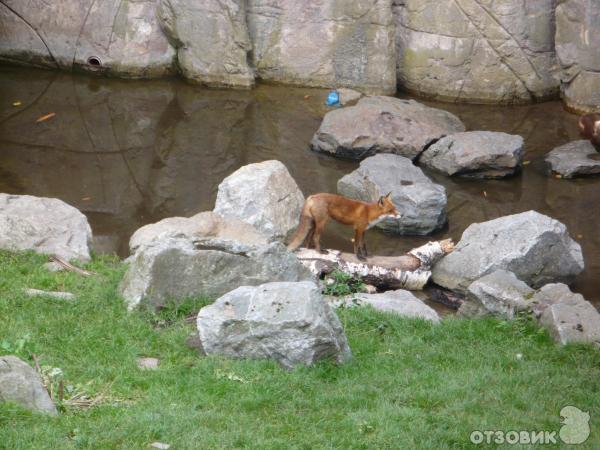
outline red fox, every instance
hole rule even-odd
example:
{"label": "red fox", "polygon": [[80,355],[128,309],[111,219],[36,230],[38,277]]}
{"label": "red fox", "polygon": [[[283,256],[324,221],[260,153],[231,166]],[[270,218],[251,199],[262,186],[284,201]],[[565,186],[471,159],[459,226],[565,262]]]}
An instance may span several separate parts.
{"label": "red fox", "polygon": [[309,196],[304,203],[300,218],[300,223],[288,246],[290,252],[296,249],[304,242],[308,248],[312,240],[316,250],[321,252],[320,241],[321,234],[326,224],[331,218],[343,224],[353,226],[355,231],[354,240],[354,252],[360,260],[366,260],[367,252],[364,236],[365,231],[386,218],[399,218],[400,216],[391,200],[391,192],[384,196],[380,197],[377,202],[371,203],[350,199],[339,195],[324,193],[320,193]]}
{"label": "red fox", "polygon": [[591,141],[591,143],[600,148],[600,113],[593,113],[581,116],[579,120],[579,126],[581,135]]}

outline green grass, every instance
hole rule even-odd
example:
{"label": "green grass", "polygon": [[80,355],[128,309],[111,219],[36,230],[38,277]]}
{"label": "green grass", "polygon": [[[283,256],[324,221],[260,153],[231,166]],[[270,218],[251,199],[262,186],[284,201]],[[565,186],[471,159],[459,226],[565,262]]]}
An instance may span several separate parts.
{"label": "green grass", "polygon": [[[157,315],[141,312],[129,313],[115,291],[125,268],[116,259],[96,257],[86,268],[99,274],[88,279],[72,273],[48,274],[42,266],[46,259],[37,255],[0,253],[0,343],[32,364],[31,355],[36,353],[42,365],[62,368],[66,385],[77,386],[92,395],[102,394],[106,402],[90,409],[65,408],[57,419],[30,413],[12,404],[0,404],[0,448],[17,449],[143,449],[154,440],[169,443],[172,449],[227,448],[468,448],[471,430],[559,430],[559,409],[571,404],[591,413],[592,435],[581,448],[600,448],[600,350],[584,345],[557,346],[528,321],[464,320],[450,318],[435,326],[420,320],[408,320],[364,309],[338,311],[355,358],[343,367],[324,362],[314,367],[285,371],[269,361],[239,361],[215,357],[200,357],[184,343],[194,326],[183,319],[205,302],[192,300],[181,307],[169,307]],[[74,292],[78,299],[72,303],[42,298],[26,298],[21,292],[24,287]],[[159,371],[141,371],[136,366],[136,357],[153,356],[162,359]]]}

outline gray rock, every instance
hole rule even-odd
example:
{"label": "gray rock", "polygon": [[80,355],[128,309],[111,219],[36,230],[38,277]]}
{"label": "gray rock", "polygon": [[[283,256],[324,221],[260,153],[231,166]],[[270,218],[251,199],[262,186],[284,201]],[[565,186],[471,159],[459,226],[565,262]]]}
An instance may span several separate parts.
{"label": "gray rock", "polygon": [[160,0],[157,13],[163,28],[173,46],[177,49],[178,66],[185,78],[210,86],[252,87],[254,83],[254,74],[248,63],[248,55],[251,45],[246,24],[245,0],[204,0],[200,2],[191,0]]}
{"label": "gray rock", "polygon": [[397,28],[396,39],[398,56],[397,63],[399,84],[409,91],[441,100],[489,103],[512,103],[543,99],[555,96],[558,92],[559,83],[554,45],[554,16],[555,0],[498,0],[482,2],[471,0],[392,0]]}
{"label": "gray rock", "polygon": [[363,97],[362,93],[352,89],[344,88],[337,89],[339,97],[339,102],[341,106],[349,106],[354,104]]}
{"label": "gray rock", "polygon": [[167,218],[153,224],[146,225],[138,229],[130,238],[129,245],[131,254],[135,254],[139,248],[153,245],[155,242],[170,238],[183,238],[191,241],[209,238],[228,241],[233,245],[237,242],[255,245],[266,245],[269,241],[251,225],[236,219],[224,219],[213,212],[202,212],[190,218],[178,217]]}
{"label": "gray rock", "polygon": [[432,145],[422,153],[419,159],[419,164],[445,173],[449,175],[457,175],[478,178],[499,178],[514,174],[521,166],[524,144],[523,137],[516,135],[512,135],[500,132],[478,131],[459,133],[444,137]]}
{"label": "gray rock", "polygon": [[290,281],[313,280],[312,275],[284,245],[276,241],[266,245],[207,236],[196,237],[193,241],[185,238],[162,238],[150,245],[138,248],[120,285],[120,290],[130,310],[139,305],[154,308],[162,306],[168,301],[179,301],[194,296],[217,297],[242,285],[256,285],[271,281]]}
{"label": "gray rock", "polygon": [[141,357],[137,359],[137,365],[139,369],[144,370],[157,370],[160,364],[160,360],[158,358],[150,357]]}
{"label": "gray rock", "polygon": [[311,281],[298,283],[269,283],[254,287],[243,286],[228,293],[198,312],[197,325],[202,345],[207,354],[225,355],[240,358],[260,359],[265,358],[273,359],[286,368],[292,368],[298,365],[310,366],[322,359],[332,359],[341,364],[352,356],[341,323],[331,308],[323,299],[317,285]]}
{"label": "gray rock", "polygon": [[464,131],[464,126],[458,118],[449,112],[428,107],[413,100],[404,100],[391,97],[377,96],[363,98],[354,106],[334,110],[327,113],[311,142],[311,148],[316,151],[332,154],[339,157],[360,160],[378,153],[393,153],[414,159],[430,144],[446,135]]}
{"label": "gray rock", "polygon": [[386,231],[402,234],[426,235],[442,227],[446,221],[446,205],[447,201],[444,187],[433,183],[426,175],[407,158],[401,156],[388,154],[380,154],[368,158],[362,161],[358,169],[340,179],[337,186],[338,192],[344,196],[370,202],[376,201],[379,197],[392,191],[392,200],[402,217],[398,219],[386,219],[376,225]]}
{"label": "gray rock", "polygon": [[499,316],[506,319],[513,319],[516,313],[528,310],[531,306],[531,298],[535,291],[521,281],[511,272],[504,270],[497,270],[482,277],[470,284],[467,289],[467,301],[463,304],[459,310],[459,314],[467,316],[471,315],[474,308],[468,303],[473,303],[477,304],[479,311],[483,310],[488,314]]}
{"label": "gray rock", "polygon": [[326,87],[349,87],[380,94],[393,94],[396,90],[395,50],[394,41],[395,28],[393,21],[390,0],[308,1],[300,2],[293,0],[249,0],[247,5],[247,22],[253,46],[252,59],[258,77],[267,80],[291,84]]}
{"label": "gray rock", "polygon": [[594,112],[600,112],[600,51],[600,11],[597,0],[561,0],[556,7],[556,51],[561,70],[560,74],[562,97],[568,109],[579,113]]}
{"label": "gray rock", "polygon": [[558,173],[564,178],[572,178],[580,176],[595,175],[600,174],[600,154],[589,140],[577,140],[555,148],[545,156],[545,160],[550,166],[552,172]]}
{"label": "gray rock", "polygon": [[11,401],[19,404],[28,409],[53,415],[57,415],[57,411],[55,406],[43,385],[40,377],[33,368],[14,355],[0,356],[0,401],[4,402]]}
{"label": "gray rock", "polygon": [[0,194],[0,248],[12,251],[32,250],[44,254],[54,254],[66,260],[77,259],[81,261],[90,261],[90,245],[92,237],[91,229],[86,217],[78,210],[58,199],[20,195]]}
{"label": "gray rock", "polygon": [[[91,71],[100,71],[108,74],[135,78],[160,76],[173,72],[175,51],[163,34],[155,14],[157,0],[140,0],[125,2],[118,0],[109,0],[98,2],[91,0],[59,0],[51,2],[36,0],[25,2],[17,0],[5,0],[0,6],[0,28],[4,30],[0,45],[0,61],[55,68],[70,71],[74,68]],[[90,64],[91,58],[95,58],[99,65]]]}
{"label": "gray rock", "polygon": [[283,240],[297,227],[300,214],[304,201],[304,196],[284,165],[280,161],[273,160],[244,166],[225,178],[218,188],[217,198],[215,204],[214,212],[224,217],[239,219],[252,225],[269,238],[276,240]]}
{"label": "gray rock", "polygon": [[30,297],[39,297],[37,296],[54,298],[56,299],[72,301],[76,298],[74,294],[68,292],[52,291],[46,291],[35,289],[29,288],[24,290],[25,294]]}
{"label": "gray rock", "polygon": [[410,291],[399,289],[392,291],[388,291],[383,293],[373,294],[359,293],[346,296],[340,299],[334,297],[332,303],[333,307],[351,307],[368,305],[378,311],[394,313],[404,317],[417,318],[421,318],[438,324],[440,318],[436,311],[431,308],[422,301],[413,295]]}
{"label": "gray rock", "polygon": [[541,324],[548,329],[550,333],[557,342],[564,344],[571,342],[590,342],[600,346],[600,314],[593,305],[584,299],[582,295],[571,292],[568,286],[561,283],[544,285],[531,299],[536,303],[535,309]]}
{"label": "gray rock", "polygon": [[432,280],[441,286],[464,293],[472,282],[499,269],[511,271],[521,280],[530,286],[537,288],[547,283],[559,281],[572,282],[576,276],[583,271],[584,263],[580,245],[570,237],[564,224],[549,217],[533,211],[506,216],[489,221],[470,225],[464,232],[454,251],[445,257],[433,267]]}

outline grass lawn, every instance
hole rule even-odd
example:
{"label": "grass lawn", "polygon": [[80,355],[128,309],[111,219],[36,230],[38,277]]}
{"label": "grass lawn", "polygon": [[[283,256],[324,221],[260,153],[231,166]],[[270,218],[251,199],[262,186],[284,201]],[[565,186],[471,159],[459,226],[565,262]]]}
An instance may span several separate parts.
{"label": "grass lawn", "polygon": [[[353,361],[340,367],[327,362],[289,372],[268,361],[239,361],[216,357],[200,357],[184,343],[195,324],[184,321],[186,316],[206,302],[192,300],[180,308],[168,308],[157,315],[146,312],[128,312],[115,290],[125,268],[116,258],[97,257],[86,268],[99,274],[88,279],[73,273],[49,273],[41,266],[47,259],[39,255],[0,253],[0,354],[14,353],[33,365],[31,354],[37,355],[41,364],[61,368],[65,386],[73,392],[84,392],[101,400],[99,405],[86,409],[64,406],[58,418],[32,414],[12,404],[0,404],[0,448],[15,449],[143,449],[155,441],[171,444],[171,449],[240,448],[472,448],[469,437],[472,430],[560,430],[559,410],[570,404],[590,413],[592,433],[582,448],[600,448],[600,350],[586,345],[556,346],[546,334],[524,319],[515,321],[446,319],[436,326],[420,320],[405,319],[367,309],[339,310],[354,356]],[[65,290],[78,295],[75,302],[27,297],[21,291],[27,287],[48,290]],[[162,363],[157,371],[138,370],[136,359],[143,356],[159,357]]]}

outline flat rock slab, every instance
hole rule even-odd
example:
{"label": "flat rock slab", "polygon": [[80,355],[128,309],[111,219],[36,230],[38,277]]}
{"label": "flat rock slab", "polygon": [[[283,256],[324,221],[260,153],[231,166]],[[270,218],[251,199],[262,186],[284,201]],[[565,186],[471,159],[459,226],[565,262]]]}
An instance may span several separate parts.
{"label": "flat rock slab", "polygon": [[54,298],[56,299],[72,301],[76,298],[74,294],[68,292],[52,291],[47,291],[29,288],[24,290],[25,294],[30,297],[39,297],[37,296]]}
{"label": "flat rock slab", "polygon": [[269,238],[275,240],[284,240],[297,227],[300,214],[304,201],[304,196],[284,165],[280,161],[272,160],[247,165],[242,167],[224,179],[219,186],[215,205],[214,212],[222,216],[241,220],[254,226],[260,232]]}
{"label": "flat rock slab", "polygon": [[498,132],[478,131],[458,133],[440,139],[424,151],[419,160],[419,164],[450,175],[478,178],[501,178],[515,173],[521,166],[524,146],[524,142],[521,136]]}
{"label": "flat rock slab", "polygon": [[600,174],[600,154],[588,140],[579,140],[565,144],[554,149],[546,155],[545,160],[549,165],[552,172],[560,174],[564,178],[570,178]]}
{"label": "flat rock slab", "polygon": [[359,160],[380,153],[392,153],[414,159],[431,143],[447,135],[464,131],[465,127],[457,117],[446,111],[428,107],[415,101],[383,96],[363,97],[356,105],[335,110],[327,113],[311,142],[311,148],[316,151],[331,154],[338,157]]}
{"label": "flat rock slab", "polygon": [[139,369],[144,370],[157,370],[161,361],[157,358],[151,357],[141,357],[137,359],[137,365]]}
{"label": "flat rock slab", "polygon": [[339,180],[337,186],[338,192],[347,197],[369,202],[377,201],[380,196],[392,192],[392,200],[398,211],[402,216],[398,219],[386,219],[380,222],[376,226],[386,231],[406,235],[427,235],[442,227],[446,221],[446,208],[447,200],[445,188],[432,182],[423,172],[420,168],[415,166],[410,159],[398,155],[388,154],[380,154],[367,158],[361,162],[359,168]]}
{"label": "flat rock slab", "polygon": [[438,323],[440,319],[436,311],[412,294],[410,291],[400,289],[377,294],[357,293],[340,298],[332,297],[328,298],[333,307],[351,307],[368,305],[379,311],[393,313],[404,317],[419,318]]}
{"label": "flat rock slab", "polygon": [[268,239],[252,226],[243,221],[230,218],[226,219],[213,212],[209,211],[197,214],[189,218],[181,217],[174,217],[166,218],[158,222],[141,227],[130,237],[129,245],[131,254],[135,254],[138,249],[147,246],[152,245],[158,241],[171,238],[183,238],[192,241],[210,238],[229,241],[233,244],[240,241],[245,244],[264,245],[268,243]]}
{"label": "flat rock slab", "polygon": [[33,368],[20,359],[12,355],[0,356],[0,401],[11,401],[19,404],[28,409],[33,411],[47,413],[53,415],[57,415],[57,410],[42,382],[40,377]]}
{"label": "flat rock slab", "polygon": [[458,313],[463,316],[476,316],[489,314],[498,316],[507,319],[513,319],[518,312],[525,311],[531,307],[531,298],[535,291],[515,276],[514,273],[504,270],[497,270],[482,277],[470,284],[467,290],[467,301],[463,303],[459,309]]}
{"label": "flat rock slab", "polygon": [[12,251],[32,250],[38,253],[47,254],[54,254],[65,260],[77,259],[81,261],[90,261],[91,229],[86,217],[77,209],[58,199],[20,195],[0,194],[0,248]]}
{"label": "flat rock slab", "polygon": [[549,217],[533,211],[501,217],[490,221],[470,225],[464,232],[453,252],[446,256],[433,267],[432,278],[436,284],[465,294],[469,284],[483,276],[500,269],[511,271],[522,281],[532,287],[536,288],[548,283],[560,281],[570,283],[585,268],[580,245],[571,238],[564,224]]}
{"label": "flat rock slab", "polygon": [[584,299],[582,295],[572,292],[567,285],[560,283],[552,283],[544,286],[531,298],[536,305],[535,310],[541,324],[548,329],[550,333],[557,342],[564,344],[571,342],[590,342],[600,346],[600,314],[592,304]]}
{"label": "flat rock slab", "polygon": [[298,365],[310,366],[322,359],[331,359],[339,363],[347,361],[352,355],[340,321],[330,306],[323,299],[318,286],[314,282],[282,283],[279,283],[268,283],[254,287],[244,286],[230,292],[218,299],[212,304],[201,309],[198,314],[197,325],[201,343],[206,353],[253,359],[273,359],[286,368],[292,368]]}

